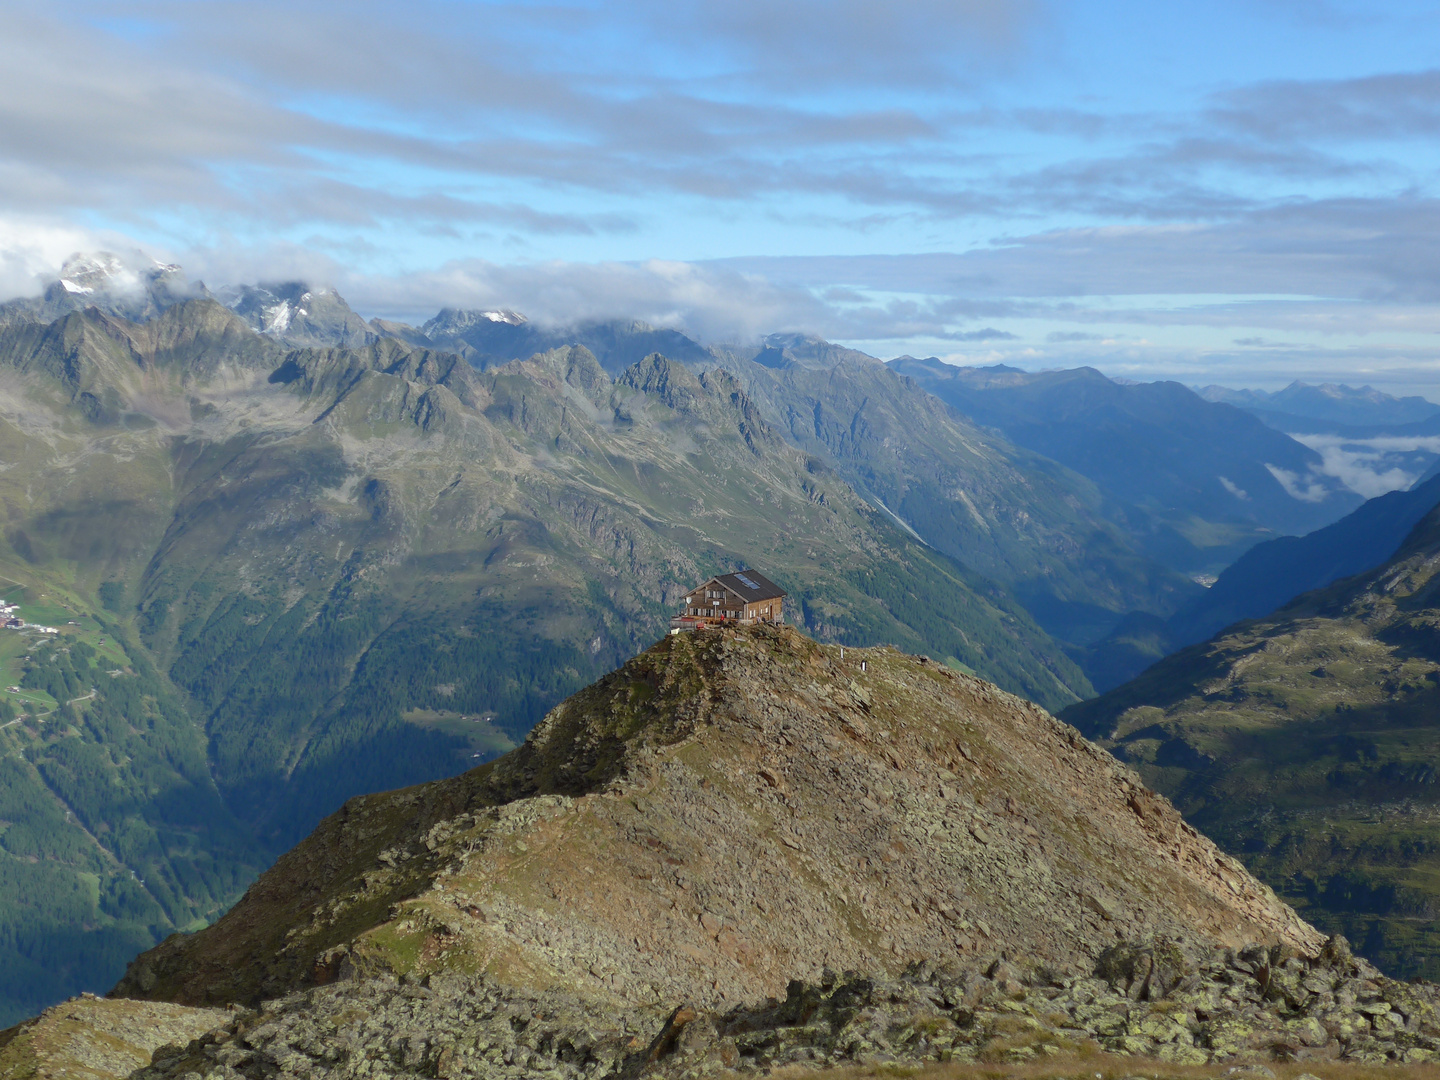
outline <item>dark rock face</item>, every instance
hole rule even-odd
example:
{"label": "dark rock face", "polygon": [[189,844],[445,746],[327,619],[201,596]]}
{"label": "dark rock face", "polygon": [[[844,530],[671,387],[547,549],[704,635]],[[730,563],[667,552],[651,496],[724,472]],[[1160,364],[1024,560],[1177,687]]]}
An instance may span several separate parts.
{"label": "dark rock face", "polygon": [[1313,959],[1281,946],[1219,952],[1193,965],[1172,942],[1121,943],[1105,955],[1095,976],[1063,978],[1044,968],[1002,960],[983,973],[943,971],[919,962],[892,979],[826,971],[818,982],[792,981],[783,999],[716,1012],[685,1005],[604,1009],[567,993],[516,993],[483,978],[456,976],[343,983],[296,994],[241,1014],[189,1046],[162,1049],[135,1080],[179,1080],[188,1075],[222,1078],[439,1076],[601,1078],[649,1075],[687,1079],[726,1070],[757,1073],[788,1065],[901,1065],[943,1061],[1021,1062],[1088,1049],[1152,1057],[1178,1064],[1266,1060],[1418,1063],[1440,1058],[1437,987],[1390,981],[1351,956],[1343,939],[1334,939]]}

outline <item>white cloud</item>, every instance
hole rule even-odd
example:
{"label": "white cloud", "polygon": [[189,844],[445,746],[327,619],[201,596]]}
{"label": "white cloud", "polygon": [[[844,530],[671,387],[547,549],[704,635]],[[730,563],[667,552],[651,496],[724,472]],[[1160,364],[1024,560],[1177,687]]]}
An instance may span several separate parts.
{"label": "white cloud", "polygon": [[54,276],[63,262],[74,253],[109,247],[133,248],[134,244],[122,238],[48,221],[0,217],[0,300],[16,297],[38,295]]}
{"label": "white cloud", "polygon": [[1222,475],[1217,477],[1221,484],[1228,492],[1241,501],[1248,501],[1251,497],[1245,490],[1241,488],[1228,478]]}
{"label": "white cloud", "polygon": [[1391,491],[1408,488],[1440,454],[1440,436],[1391,436],[1368,438],[1348,438],[1334,435],[1292,434],[1293,438],[1319,453],[1322,459],[1321,471],[1339,480],[1352,490],[1366,498],[1373,498]]}
{"label": "white cloud", "polygon": [[1302,479],[1298,473],[1267,463],[1265,467],[1291,497],[1299,501],[1316,503],[1323,502],[1330,493],[1326,486],[1310,475]]}
{"label": "white cloud", "polygon": [[363,315],[421,322],[442,307],[510,308],[541,324],[566,324],[592,319],[631,318],[683,330],[704,341],[749,340],[770,332],[832,332],[839,321],[832,307],[805,288],[773,283],[762,277],[721,266],[666,260],[635,262],[577,262],[557,260],[506,264],[480,259],[454,260],[432,270],[382,275],[357,271],[343,259],[300,245],[247,246],[234,244],[174,255],[192,279],[202,279],[212,288],[239,282],[295,280],[332,285]]}

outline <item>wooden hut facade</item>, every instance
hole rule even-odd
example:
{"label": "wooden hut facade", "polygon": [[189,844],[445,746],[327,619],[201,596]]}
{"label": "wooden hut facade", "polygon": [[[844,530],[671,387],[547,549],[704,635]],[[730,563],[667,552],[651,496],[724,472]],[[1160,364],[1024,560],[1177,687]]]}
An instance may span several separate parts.
{"label": "wooden hut facade", "polygon": [[671,620],[672,631],[691,629],[712,625],[748,625],[760,622],[783,623],[783,600],[787,594],[767,578],[755,571],[747,569],[712,578],[691,590],[685,598],[685,611]]}

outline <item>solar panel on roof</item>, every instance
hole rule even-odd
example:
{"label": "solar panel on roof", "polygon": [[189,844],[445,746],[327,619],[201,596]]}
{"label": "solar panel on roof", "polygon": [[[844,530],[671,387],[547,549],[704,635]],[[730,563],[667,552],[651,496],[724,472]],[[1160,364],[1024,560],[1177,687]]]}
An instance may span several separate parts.
{"label": "solar panel on roof", "polygon": [[749,588],[758,591],[760,587],[757,583],[742,573],[737,573],[733,576]]}

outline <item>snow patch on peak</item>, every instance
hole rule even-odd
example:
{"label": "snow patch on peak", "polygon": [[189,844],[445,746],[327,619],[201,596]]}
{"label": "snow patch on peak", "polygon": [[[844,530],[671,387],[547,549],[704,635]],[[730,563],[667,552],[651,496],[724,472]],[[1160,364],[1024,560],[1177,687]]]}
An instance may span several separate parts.
{"label": "snow patch on peak", "polygon": [[440,340],[462,335],[473,328],[496,324],[518,327],[526,324],[528,320],[524,315],[511,309],[500,308],[480,309],[444,308],[421,326],[421,332],[435,340]]}
{"label": "snow patch on peak", "polygon": [[514,325],[521,325],[527,321],[524,315],[509,309],[498,309],[479,312],[480,317],[492,322]]}
{"label": "snow patch on peak", "polygon": [[276,304],[264,307],[262,310],[264,323],[263,332],[270,334],[282,334],[290,325],[294,313],[288,301],[282,300]]}
{"label": "snow patch on peak", "polygon": [[61,266],[60,279],[66,290],[73,293],[114,292],[126,292],[136,290],[141,284],[141,276],[118,256],[109,252],[75,253]]}

